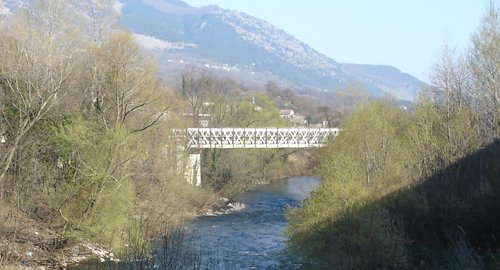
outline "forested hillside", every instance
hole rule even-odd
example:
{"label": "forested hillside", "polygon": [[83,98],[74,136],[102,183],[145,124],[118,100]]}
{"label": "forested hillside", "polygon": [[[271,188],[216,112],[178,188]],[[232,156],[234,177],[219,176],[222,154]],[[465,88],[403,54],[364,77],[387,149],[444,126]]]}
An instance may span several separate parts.
{"label": "forested hillside", "polygon": [[473,45],[461,56],[446,46],[433,71],[432,86],[416,103],[410,111],[402,110],[390,103],[368,103],[358,107],[341,125],[342,132],[323,153],[317,170],[323,181],[322,185],[302,207],[289,210],[290,253],[300,256],[304,265],[311,269],[494,269],[500,267],[499,243],[500,201],[500,74],[500,23],[499,10],[491,6],[471,40]]}
{"label": "forested hillside", "polygon": [[[160,78],[155,61],[142,50],[130,33],[115,29],[111,2],[90,3],[86,6],[77,1],[34,1],[33,5],[20,10],[0,22],[0,266],[22,264],[26,266],[44,265],[53,268],[65,267],[68,257],[88,254],[93,246],[101,246],[120,258],[149,258],[153,247],[150,241],[182,231],[182,222],[191,218],[202,209],[222,206],[220,196],[232,197],[245,189],[300,171],[305,162],[286,163],[290,153],[283,150],[256,150],[244,155],[238,151],[206,151],[204,158],[204,188],[192,187],[184,177],[188,153],[182,142],[170,136],[170,129],[199,125],[198,115],[211,115],[210,126],[287,126],[287,122],[280,118],[275,102],[268,95],[244,89],[236,83],[201,74],[187,74],[180,79],[180,87],[167,87]],[[197,261],[191,261],[182,266],[187,267]]]}
{"label": "forested hillside", "polygon": [[[0,126],[2,137],[0,156],[0,191],[2,238],[13,243],[2,245],[0,261],[17,258],[8,256],[17,248],[18,255],[23,249],[14,244],[19,239],[28,239],[17,244],[29,243],[35,229],[44,234],[47,229],[55,240],[52,246],[48,243],[46,249],[55,249],[62,243],[86,239],[115,248],[123,247],[124,241],[139,241],[157,233],[158,225],[171,217],[193,209],[205,203],[209,196],[183,183],[181,173],[177,169],[177,161],[165,153],[165,148],[158,145],[176,145],[169,139],[167,129],[179,123],[175,115],[181,101],[173,91],[164,86],[158,78],[154,61],[146,56],[128,33],[115,31],[103,23],[90,31],[81,24],[83,17],[73,13],[69,6],[61,2],[39,1],[33,8],[22,10],[5,22],[0,30],[0,103],[1,107]],[[26,227],[21,224],[33,224]]]}

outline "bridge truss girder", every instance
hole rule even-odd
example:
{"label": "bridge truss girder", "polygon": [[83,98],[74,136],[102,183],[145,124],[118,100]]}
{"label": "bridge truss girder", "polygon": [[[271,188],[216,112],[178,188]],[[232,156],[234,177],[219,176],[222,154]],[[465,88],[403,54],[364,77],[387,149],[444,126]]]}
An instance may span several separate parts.
{"label": "bridge truss girder", "polygon": [[172,130],[177,138],[187,138],[187,147],[190,149],[214,149],[255,148],[301,148],[324,147],[328,137],[338,135],[339,128],[190,128],[186,129]]}

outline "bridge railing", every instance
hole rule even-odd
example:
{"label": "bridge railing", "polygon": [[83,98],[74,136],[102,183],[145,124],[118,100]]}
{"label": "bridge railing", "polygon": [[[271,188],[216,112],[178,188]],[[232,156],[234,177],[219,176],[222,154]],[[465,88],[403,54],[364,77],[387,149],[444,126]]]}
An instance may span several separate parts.
{"label": "bridge railing", "polygon": [[187,139],[187,147],[191,149],[198,149],[217,148],[221,149],[244,148],[299,148],[322,147],[324,146],[329,136],[338,136],[339,128],[189,128],[187,129],[177,129],[172,131],[177,138],[182,138]]}

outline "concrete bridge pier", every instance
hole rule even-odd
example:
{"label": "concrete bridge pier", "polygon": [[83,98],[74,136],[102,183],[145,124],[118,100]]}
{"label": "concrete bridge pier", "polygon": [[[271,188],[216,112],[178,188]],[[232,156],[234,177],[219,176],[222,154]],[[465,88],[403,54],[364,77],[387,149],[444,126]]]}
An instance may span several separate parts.
{"label": "concrete bridge pier", "polygon": [[[331,136],[337,136],[340,130],[337,128],[188,128],[186,129],[173,129],[172,132],[175,137],[181,141],[187,142],[187,147],[180,148],[183,155],[179,167],[184,169],[184,174],[188,182],[193,185],[197,186],[201,186],[201,153],[202,149],[224,149],[247,148],[251,149],[264,148],[303,148],[326,147],[327,139]],[[186,159],[185,152],[186,148],[189,152],[189,158],[185,164]]]}
{"label": "concrete bridge pier", "polygon": [[190,153],[189,156],[189,161],[187,165],[189,166],[186,171],[186,178],[190,184],[194,185],[195,186],[201,186],[201,151],[200,151],[196,153]]}

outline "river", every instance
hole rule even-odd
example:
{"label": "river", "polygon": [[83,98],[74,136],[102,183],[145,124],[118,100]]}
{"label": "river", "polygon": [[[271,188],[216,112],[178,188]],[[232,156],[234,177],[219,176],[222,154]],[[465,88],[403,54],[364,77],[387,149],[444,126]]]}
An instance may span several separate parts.
{"label": "river", "polygon": [[201,259],[201,269],[292,269],[297,268],[296,264],[284,254],[287,239],[285,233],[287,222],[285,215],[288,206],[297,206],[321,182],[315,177],[293,177],[276,183],[264,185],[242,194],[236,200],[243,203],[247,206],[242,210],[224,215],[199,218],[190,225],[189,231],[194,232]]}
{"label": "river", "polygon": [[237,200],[247,205],[244,210],[227,215],[201,218],[194,224],[199,236],[203,251],[203,260],[207,260],[210,265],[220,268],[222,263],[225,269],[291,269],[294,263],[282,256],[286,240],[285,231],[287,224],[285,213],[287,206],[295,206],[302,200],[306,198],[311,190],[319,184],[319,179],[311,177],[293,177],[280,182],[262,186],[241,195]]}

